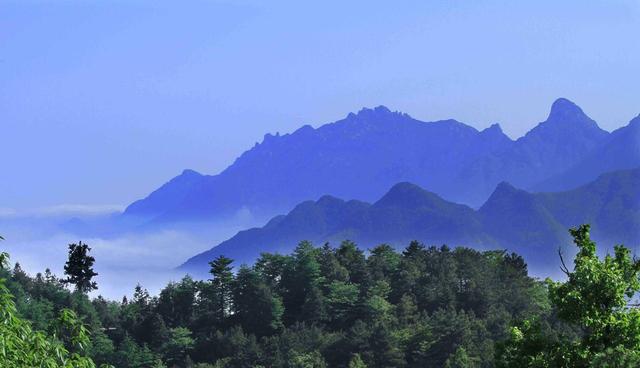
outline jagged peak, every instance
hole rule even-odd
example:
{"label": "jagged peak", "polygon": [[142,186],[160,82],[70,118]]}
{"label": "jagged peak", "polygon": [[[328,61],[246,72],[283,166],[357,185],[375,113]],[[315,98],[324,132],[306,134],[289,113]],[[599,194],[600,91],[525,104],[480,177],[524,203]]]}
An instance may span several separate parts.
{"label": "jagged peak", "polygon": [[591,120],[583,111],[580,107],[573,102],[568,99],[564,98],[559,98],[555,100],[551,107],[549,115],[547,120],[552,121],[559,120],[563,121],[567,120],[586,119]]}
{"label": "jagged peak", "polygon": [[265,142],[274,138],[280,137],[280,133],[278,132],[276,132],[275,135],[270,133],[266,133],[263,138],[263,142],[264,140]]}
{"label": "jagged peak", "polygon": [[597,123],[585,114],[581,108],[571,101],[565,98],[559,98],[553,103],[547,120],[540,123],[535,127],[527,132],[524,136],[518,139],[518,141],[526,141],[535,137],[539,139],[547,139],[561,136],[565,139],[573,139],[573,137],[578,137],[575,139],[582,139],[586,133],[590,139],[597,140],[604,138],[608,132],[600,128]]}
{"label": "jagged peak", "polygon": [[378,117],[391,116],[395,115],[409,117],[409,115],[398,111],[392,111],[384,105],[380,105],[373,108],[364,107],[356,113],[351,112],[347,115],[347,119],[350,120],[361,119],[371,117]]}
{"label": "jagged peak", "polygon": [[391,110],[386,107],[387,106],[381,105],[376,106],[378,107],[370,108],[364,107],[357,113],[360,114],[366,114],[370,113],[387,114],[391,113]]}
{"label": "jagged peak", "polygon": [[481,133],[486,134],[504,134],[502,128],[499,123],[495,123],[481,131]]}

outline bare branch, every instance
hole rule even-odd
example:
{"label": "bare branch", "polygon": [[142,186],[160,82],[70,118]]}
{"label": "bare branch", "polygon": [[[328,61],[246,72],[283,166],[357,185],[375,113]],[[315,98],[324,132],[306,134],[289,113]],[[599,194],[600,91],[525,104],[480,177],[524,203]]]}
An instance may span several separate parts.
{"label": "bare branch", "polygon": [[560,246],[558,249],[558,254],[560,258],[561,264],[561,268],[560,266],[561,271],[565,273],[568,277],[569,276],[569,272],[568,268],[565,263],[562,254]]}

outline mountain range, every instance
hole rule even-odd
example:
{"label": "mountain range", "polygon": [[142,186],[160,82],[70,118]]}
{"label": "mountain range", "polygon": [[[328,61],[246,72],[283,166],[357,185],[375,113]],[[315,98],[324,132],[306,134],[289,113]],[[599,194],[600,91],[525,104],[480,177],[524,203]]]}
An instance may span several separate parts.
{"label": "mountain range", "polygon": [[274,217],[263,227],[243,231],[207,251],[193,257],[179,268],[201,277],[208,271],[208,262],[221,254],[236,260],[236,264],[251,263],[263,252],[289,253],[300,240],[310,240],[317,244],[327,242],[336,243],[346,239],[353,240],[365,249],[385,242],[402,248],[415,239],[430,245],[471,246],[478,249],[505,249],[523,255],[533,270],[543,273],[557,270],[557,252],[560,246],[564,252],[571,252],[568,228],[584,223],[592,223],[592,238],[610,245],[614,242],[622,242],[629,246],[640,246],[640,169],[620,170],[602,175],[592,182],[571,190],[551,193],[531,193],[517,188],[506,182],[499,183],[486,202],[477,211],[466,205],[453,203],[432,192],[407,182],[395,184],[378,200],[371,204],[358,200],[343,200],[326,194],[316,201],[303,201],[286,214]]}
{"label": "mountain range", "polygon": [[341,120],[314,128],[307,124],[290,134],[265,135],[263,141],[242,154],[228,167],[217,175],[204,175],[191,170],[186,170],[144,198],[129,205],[120,217],[123,223],[163,224],[199,220],[225,220],[243,209],[263,219],[287,211],[302,201],[327,195],[364,201],[375,201],[397,182],[412,182],[447,200],[477,208],[484,203],[499,183],[506,181],[517,187],[532,190],[556,191],[570,189],[589,182],[604,172],[640,166],[640,117],[612,133],[603,130],[576,105],[562,97],[554,102],[547,119],[516,140],[509,139],[497,123],[481,131],[455,120],[423,122],[403,113],[391,111],[383,106],[352,113]]}

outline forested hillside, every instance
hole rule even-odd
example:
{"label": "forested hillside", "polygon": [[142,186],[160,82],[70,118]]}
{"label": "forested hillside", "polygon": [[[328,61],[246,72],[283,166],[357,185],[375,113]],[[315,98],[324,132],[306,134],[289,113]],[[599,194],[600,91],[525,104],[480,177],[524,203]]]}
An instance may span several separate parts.
{"label": "forested hillside", "polygon": [[[210,261],[211,279],[197,282],[189,277],[168,285],[155,297],[140,286],[136,287],[132,300],[108,301],[101,297],[91,299],[84,293],[97,287],[88,244],[71,244],[63,280],[47,272],[30,277],[16,264],[12,271],[0,266],[1,355],[11,367],[25,368],[44,364],[48,367],[94,367],[94,362],[107,367],[194,367],[198,368],[283,367],[317,368],[332,367],[467,367],[531,368],[540,367],[608,367],[631,368],[640,365],[640,313],[633,301],[640,288],[640,263],[625,246],[615,246],[613,254],[600,259],[587,224],[570,230],[578,250],[572,270],[562,261],[566,281],[538,281],[528,276],[524,258],[501,251],[479,252],[468,248],[426,247],[414,240],[400,254],[384,243],[372,249],[368,257],[350,241],[343,241],[338,248],[316,247],[303,240],[290,255],[263,254],[253,266],[242,265],[232,273],[233,260],[222,256]],[[51,331],[51,338],[39,331]],[[64,287],[73,284],[73,293]]]}
{"label": "forested hillside", "polygon": [[184,367],[197,363],[209,363],[211,367],[344,367],[365,364],[369,367],[399,367],[406,366],[441,367],[463,357],[483,366],[493,366],[496,342],[506,338],[508,327],[512,321],[551,313],[544,285],[527,276],[527,265],[519,256],[502,252],[480,252],[467,248],[428,247],[413,241],[401,254],[384,244],[373,249],[368,257],[351,242],[344,242],[336,249],[327,246],[316,247],[302,241],[291,255],[264,254],[252,267],[241,266],[235,274],[231,272],[232,260],[221,257],[211,263],[211,280],[197,282],[188,277],[169,285],[156,296],[151,296],[141,287],[136,289],[132,299],[115,302],[99,298],[91,300],[79,291],[69,292],[57,278],[48,272],[29,278],[18,265],[11,271],[1,271],[15,297],[20,313],[33,321],[35,328],[46,329],[53,316],[62,308],[71,308],[79,313],[92,333],[93,343],[89,350],[96,363],[109,363],[119,367],[144,367],[165,365]]}

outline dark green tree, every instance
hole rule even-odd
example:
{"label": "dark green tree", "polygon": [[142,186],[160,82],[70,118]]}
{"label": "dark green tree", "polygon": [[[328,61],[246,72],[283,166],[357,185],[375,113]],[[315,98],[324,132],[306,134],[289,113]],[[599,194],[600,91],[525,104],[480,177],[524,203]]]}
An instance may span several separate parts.
{"label": "dark green tree", "polygon": [[356,353],[356,355],[355,353],[349,362],[348,367],[349,368],[367,368],[366,364],[364,362],[360,356],[360,354]]}
{"label": "dark green tree", "polygon": [[336,251],[336,257],[338,261],[349,273],[349,282],[360,285],[362,291],[369,287],[369,274],[366,265],[366,259],[363,251],[358,248],[354,242],[346,240],[342,242]]}
{"label": "dark green tree", "polygon": [[398,368],[406,365],[403,352],[400,348],[399,341],[392,333],[387,325],[380,323],[375,326],[372,333],[370,345],[373,353],[373,359],[367,366],[374,368]]}
{"label": "dark green tree", "polygon": [[329,284],[335,281],[346,282],[349,280],[349,272],[338,260],[335,249],[333,249],[327,242],[320,250],[319,260],[321,273],[323,276],[323,288],[326,293],[326,288]]}
{"label": "dark green tree", "polygon": [[470,358],[463,347],[459,347],[445,362],[444,368],[474,368],[479,367],[477,360]]}
{"label": "dark green tree", "polygon": [[233,278],[232,267],[233,260],[222,255],[209,263],[211,267],[210,272],[212,276],[211,283],[211,303],[217,323],[221,324],[229,314],[231,310]]}
{"label": "dark green tree", "polygon": [[155,351],[157,351],[167,343],[169,339],[169,330],[166,326],[161,316],[157,313],[150,313],[139,324],[136,329],[136,336],[137,340],[147,345]]}
{"label": "dark green tree", "polygon": [[169,283],[159,294],[157,306],[157,310],[169,328],[182,327],[190,326],[195,316],[196,295],[198,291],[197,283],[190,276],[185,276],[179,283]]}
{"label": "dark green tree", "polygon": [[233,300],[234,318],[237,319],[245,331],[252,333],[260,337],[272,334],[279,330],[283,327],[282,320],[284,309],[281,299],[276,295],[274,295],[267,285],[256,271],[245,266],[240,268],[237,274],[233,292]]}
{"label": "dark green tree", "polygon": [[390,245],[382,244],[372,249],[367,260],[368,269],[373,281],[385,281],[389,283],[394,276],[398,271],[401,257]]}
{"label": "dark green tree", "polygon": [[301,241],[294,251],[293,260],[284,271],[283,280],[284,296],[283,300],[285,308],[285,320],[290,323],[313,316],[317,317],[320,310],[320,306],[324,304],[322,292],[320,289],[323,281],[319,259],[319,249],[313,247],[311,243],[307,241]]}
{"label": "dark green tree", "polygon": [[76,290],[82,293],[86,293],[93,290],[97,289],[97,283],[91,279],[98,275],[93,269],[95,258],[89,255],[91,248],[86,244],[80,242],[77,244],[69,244],[69,249],[68,260],[64,267],[64,272],[67,278],[61,281],[66,284],[73,284]]}
{"label": "dark green tree", "polygon": [[357,319],[356,312],[356,308],[358,301],[358,285],[346,282],[335,281],[328,286],[329,291],[326,297],[326,303],[328,307],[328,313],[333,327],[338,327],[343,328],[352,324],[355,319]]}
{"label": "dark green tree", "polygon": [[287,256],[278,254],[262,253],[260,257],[256,262],[254,268],[261,276],[272,290],[282,296],[283,289],[282,282],[285,271],[291,264],[293,260],[291,256]]}
{"label": "dark green tree", "polygon": [[186,366],[185,362],[189,359],[189,355],[194,346],[194,341],[191,335],[191,331],[183,327],[180,327],[170,330],[170,337],[163,349],[163,354],[169,366]]}

